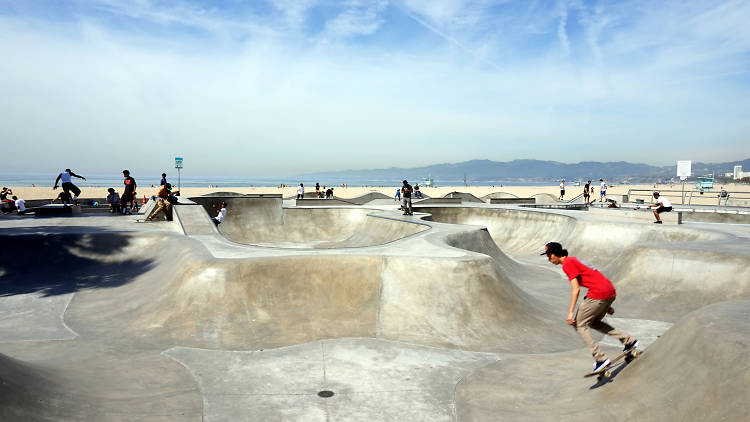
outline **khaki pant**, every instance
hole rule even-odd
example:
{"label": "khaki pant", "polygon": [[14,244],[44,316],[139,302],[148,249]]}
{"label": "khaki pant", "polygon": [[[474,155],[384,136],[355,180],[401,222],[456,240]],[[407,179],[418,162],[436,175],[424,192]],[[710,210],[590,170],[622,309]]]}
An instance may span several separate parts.
{"label": "khaki pant", "polygon": [[412,212],[412,198],[410,197],[403,197],[402,202],[402,207],[405,213],[411,214]]}
{"label": "khaki pant", "polygon": [[150,219],[155,219],[159,213],[163,211],[168,219],[166,220],[172,221],[173,217],[172,216],[172,204],[164,198],[158,197],[156,200],[157,207],[156,208],[149,218]]}
{"label": "khaki pant", "polygon": [[615,299],[598,300],[585,297],[579,306],[576,316],[576,330],[590,350],[594,358],[598,361],[606,360],[606,355],[602,353],[597,344],[591,336],[589,328],[595,329],[600,332],[616,338],[623,344],[630,343],[635,340],[629,335],[619,331],[601,320],[606,315],[608,310]]}

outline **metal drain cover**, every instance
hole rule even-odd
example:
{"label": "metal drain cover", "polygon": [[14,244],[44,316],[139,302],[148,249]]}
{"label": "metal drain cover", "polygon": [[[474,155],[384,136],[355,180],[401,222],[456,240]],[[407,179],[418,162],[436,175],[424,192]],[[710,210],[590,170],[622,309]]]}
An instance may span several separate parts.
{"label": "metal drain cover", "polygon": [[323,390],[319,392],[318,391],[318,396],[324,398],[329,398],[333,396],[334,394],[334,392],[327,390]]}

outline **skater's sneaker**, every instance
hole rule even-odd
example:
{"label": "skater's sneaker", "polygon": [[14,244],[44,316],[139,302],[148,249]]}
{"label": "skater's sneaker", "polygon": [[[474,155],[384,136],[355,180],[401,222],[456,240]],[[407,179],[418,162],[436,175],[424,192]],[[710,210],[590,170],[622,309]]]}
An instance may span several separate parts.
{"label": "skater's sneaker", "polygon": [[594,368],[592,372],[597,372],[601,370],[603,368],[610,363],[610,359],[606,359],[602,361],[596,361],[594,365]]}
{"label": "skater's sneaker", "polygon": [[633,342],[625,344],[623,351],[624,352],[629,352],[633,350],[635,350],[639,343],[637,339],[633,341]]}
{"label": "skater's sneaker", "polygon": [[654,224],[663,224],[662,221],[655,221]]}

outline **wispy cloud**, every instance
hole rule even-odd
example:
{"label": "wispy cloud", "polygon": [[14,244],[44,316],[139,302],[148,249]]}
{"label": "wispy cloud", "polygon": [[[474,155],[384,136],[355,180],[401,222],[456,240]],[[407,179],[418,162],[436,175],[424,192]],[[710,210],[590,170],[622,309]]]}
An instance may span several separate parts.
{"label": "wispy cloud", "polygon": [[570,53],[570,45],[567,34],[568,8],[565,2],[558,2],[559,12],[559,20],[557,28],[557,36],[560,42],[562,50],[567,57]]}
{"label": "wispy cloud", "polygon": [[[158,159],[178,152],[195,158],[192,163],[210,172],[218,163],[236,173],[275,174],[326,169],[425,164],[482,157],[496,159],[531,157],[572,161],[610,159],[671,162],[675,150],[691,148],[704,159],[726,159],[745,154],[750,130],[750,42],[750,5],[741,1],[692,3],[633,0],[621,2],[528,2],[383,0],[375,2],[275,1],[219,7],[209,2],[174,1],[170,2],[97,0],[66,3],[65,10],[43,13],[22,3],[0,14],[0,88],[2,92],[0,137],[20,170],[28,166],[59,166],[60,159],[103,163],[101,144],[113,158],[155,166]],[[343,153],[347,162],[330,162],[333,153]],[[714,147],[709,152],[701,147],[708,139]]]}

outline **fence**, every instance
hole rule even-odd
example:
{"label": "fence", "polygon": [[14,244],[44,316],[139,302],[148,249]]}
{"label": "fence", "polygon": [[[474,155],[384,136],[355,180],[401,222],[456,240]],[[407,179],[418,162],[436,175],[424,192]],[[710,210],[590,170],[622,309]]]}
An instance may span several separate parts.
{"label": "fence", "polygon": [[630,189],[627,196],[629,202],[636,202],[637,199],[642,199],[647,203],[652,201],[654,191],[658,191],[660,195],[668,198],[672,202],[676,204],[687,205],[691,205],[694,199],[700,198],[702,202],[708,202],[707,199],[711,197],[711,203],[715,197],[718,206],[724,205],[725,206],[729,205],[730,200],[738,205],[750,206],[750,192],[742,191],[729,191],[723,190],[719,191],[703,192],[694,189],[686,191],[678,190],[639,189],[638,189]]}

